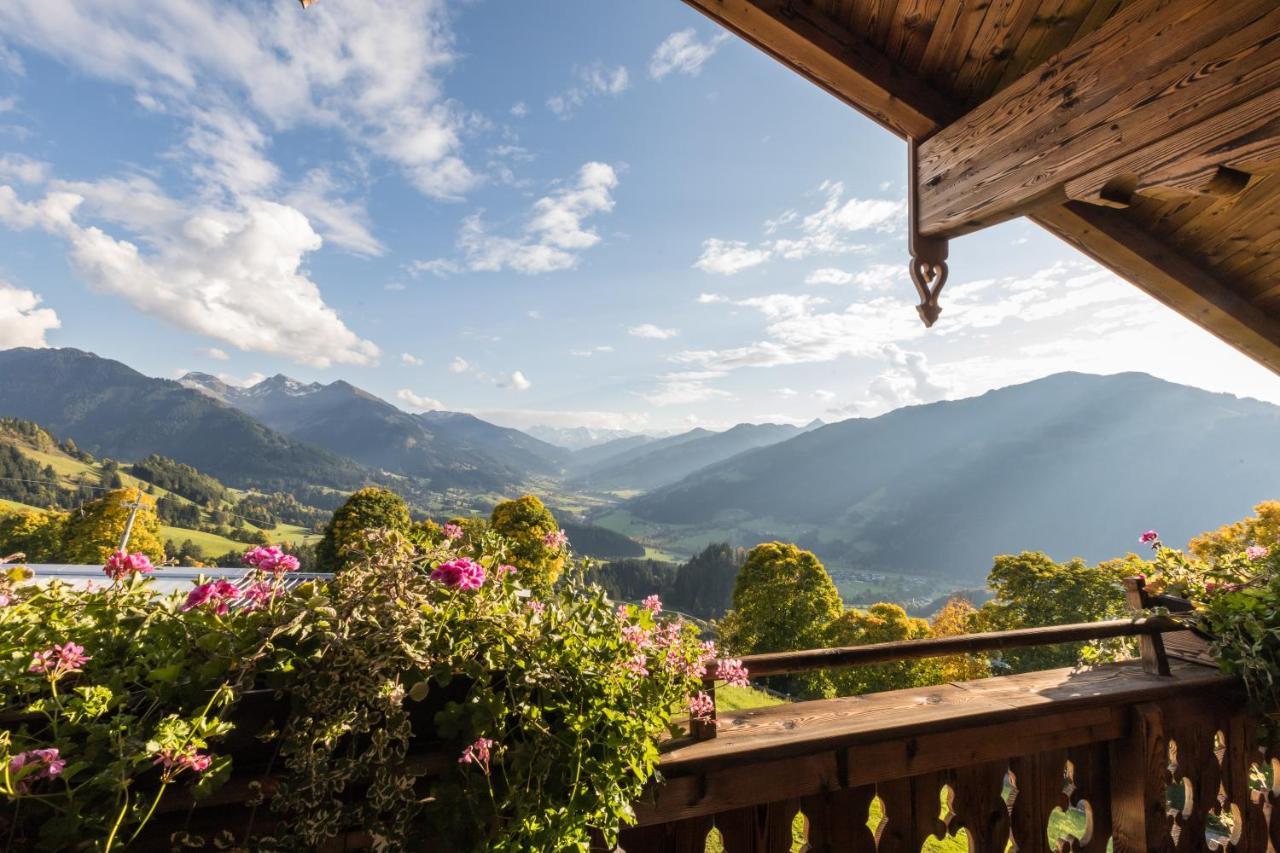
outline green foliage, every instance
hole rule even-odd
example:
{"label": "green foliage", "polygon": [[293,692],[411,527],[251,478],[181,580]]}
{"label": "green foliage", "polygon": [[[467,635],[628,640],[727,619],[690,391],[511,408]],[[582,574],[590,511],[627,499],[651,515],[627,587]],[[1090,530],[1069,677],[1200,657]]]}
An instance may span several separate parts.
{"label": "green foliage", "polygon": [[[149,583],[138,575],[98,591],[77,590],[56,581],[44,586],[15,585],[28,574],[20,567],[0,575],[0,593],[10,600],[0,612],[0,713],[28,711],[32,720],[0,733],[0,760],[7,768],[12,756],[36,749],[56,749],[67,765],[55,779],[0,777],[0,801],[7,804],[10,849],[78,849],[95,842],[94,850],[125,846],[168,788],[194,782],[197,796],[225,776],[229,759],[220,755],[198,779],[193,771],[157,773],[154,763],[161,749],[192,755],[226,735],[229,703],[252,676],[266,637],[275,639],[269,614],[244,612],[234,626],[207,611],[180,611],[180,595],[157,601]],[[67,643],[81,645],[89,660],[67,671],[31,672],[34,655]]]}
{"label": "green foliage", "polygon": [[685,610],[670,599],[668,591],[676,578],[677,568],[675,564],[656,560],[624,559],[609,562],[594,569],[591,579],[598,583],[616,600],[637,601],[656,593],[664,600],[668,608]]}
{"label": "green foliage", "polygon": [[[586,850],[593,832],[612,843],[659,761],[656,739],[670,727],[672,710],[698,687],[707,655],[693,627],[634,606],[619,613],[601,589],[584,585],[573,572],[557,590],[532,599],[519,573],[498,573],[503,555],[493,534],[468,547],[488,576],[478,589],[455,588],[433,578],[433,568],[459,557],[451,542],[417,546],[393,530],[370,533],[334,582],[277,592],[264,606],[219,612],[215,606],[182,607],[183,596],[155,597],[150,580],[136,575],[98,591],[16,584],[22,573],[0,577],[0,711],[33,711],[34,719],[0,736],[0,766],[33,749],[56,749],[67,765],[55,779],[24,775],[0,782],[14,849],[112,849],[136,840],[148,849],[162,842],[139,831],[169,787],[190,785],[196,797],[210,794],[227,779],[237,758],[275,753],[279,788],[269,807],[283,820],[277,838],[248,838],[249,824],[224,826],[247,849],[318,849],[350,830],[369,832],[391,849],[526,850]],[[283,691],[290,704],[280,726],[232,730],[265,718],[239,713],[244,696],[252,688]],[[89,658],[70,673],[48,676],[28,670],[34,654],[69,641],[82,645]],[[445,749],[444,769],[425,779],[410,750]],[[211,761],[206,769],[162,760],[166,755]],[[244,752],[229,750],[232,732]]]}
{"label": "green foliage", "polygon": [[547,544],[546,537],[559,533],[560,527],[552,514],[537,497],[526,495],[518,499],[499,503],[491,513],[489,525],[492,530],[508,540],[511,562],[519,568],[529,583],[535,586],[550,586],[560,575],[566,562],[566,551],[564,547]]}
{"label": "green foliage", "polygon": [[[825,645],[836,647],[920,639],[930,636],[930,626],[925,620],[908,616],[900,605],[889,603],[878,603],[864,610],[850,608],[828,625]],[[844,668],[829,675],[838,695],[852,695],[898,689],[933,683],[939,671],[935,660],[895,662],[871,666]]]}
{"label": "green foliage", "polygon": [[737,575],[746,560],[746,549],[733,548],[727,543],[716,543],[708,546],[680,567],[667,597],[671,606],[702,618],[719,618],[730,608]]}
{"label": "green foliage", "polygon": [[[1150,592],[1170,594],[1191,600],[1194,610],[1182,617],[1211,638],[1210,651],[1223,670],[1243,679],[1256,712],[1263,718],[1263,730],[1273,743],[1280,739],[1280,544],[1270,531],[1262,504],[1258,516],[1199,538],[1202,553],[1211,554],[1207,559],[1166,547],[1158,540],[1152,543],[1154,568],[1148,572],[1147,587]],[[1249,527],[1265,532],[1266,538],[1250,542],[1232,553],[1221,546]]]}
{"label": "green foliage", "polygon": [[405,533],[410,529],[411,521],[407,504],[400,496],[385,489],[370,487],[355,491],[334,513],[317,548],[317,571],[336,572],[345,567],[352,559],[352,549],[358,548],[365,542],[365,531],[385,529]]}
{"label": "green foliage", "polygon": [[[1078,558],[1064,563],[1057,562],[1041,552],[1023,552],[1017,555],[999,555],[987,579],[994,598],[977,611],[972,622],[973,631],[993,631],[1097,621],[1121,617],[1127,612],[1121,580],[1145,572],[1145,564],[1135,555],[1090,566]],[[1081,644],[1009,650],[998,663],[999,672],[1023,672],[1074,665],[1080,657]]]}
{"label": "green foliage", "polygon": [[65,514],[54,511],[33,510],[0,514],[0,557],[17,553],[25,555],[25,559],[31,562],[56,562],[60,560],[66,520]]}
{"label": "green foliage", "polygon": [[1254,514],[1240,521],[1225,525],[1214,531],[1204,533],[1192,539],[1188,547],[1191,554],[1203,561],[1213,561],[1237,555],[1249,546],[1266,543],[1274,546],[1280,542],[1280,501],[1265,501],[1254,507]]}
{"label": "green foliage", "polygon": [[[724,648],[735,654],[751,654],[823,647],[829,624],[843,613],[843,604],[833,581],[823,566],[813,554],[789,544],[774,542],[759,545],[752,549],[737,577],[733,595],[733,608],[720,625]],[[821,674],[779,680],[787,690],[812,694],[829,693],[830,685]]]}
{"label": "green foliage", "polygon": [[[933,616],[930,622],[930,635],[936,637],[959,636],[970,632],[978,611],[967,598],[954,594]],[[937,677],[939,682],[967,681],[984,678],[991,675],[990,663],[986,657],[979,655],[955,655],[936,660],[938,670]]]}
{"label": "green foliage", "polygon": [[130,473],[139,479],[165,489],[203,506],[212,507],[226,499],[226,489],[219,481],[198,471],[190,466],[159,455],[152,455],[130,466]]}

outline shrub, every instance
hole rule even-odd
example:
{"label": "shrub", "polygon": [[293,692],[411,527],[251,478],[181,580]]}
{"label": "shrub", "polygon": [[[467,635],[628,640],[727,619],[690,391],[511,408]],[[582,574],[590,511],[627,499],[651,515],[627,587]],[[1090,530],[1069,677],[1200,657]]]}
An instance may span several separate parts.
{"label": "shrub", "polygon": [[387,529],[403,532],[409,531],[411,521],[408,506],[400,496],[386,489],[368,487],[356,491],[334,512],[317,547],[317,571],[334,572],[341,570],[352,558],[351,549],[362,545],[364,532],[373,529]]}
{"label": "shrub", "polygon": [[554,583],[565,567],[567,541],[553,515],[536,496],[527,495],[518,499],[499,503],[491,513],[489,528],[509,540],[512,562],[522,570],[531,584],[545,586]]}

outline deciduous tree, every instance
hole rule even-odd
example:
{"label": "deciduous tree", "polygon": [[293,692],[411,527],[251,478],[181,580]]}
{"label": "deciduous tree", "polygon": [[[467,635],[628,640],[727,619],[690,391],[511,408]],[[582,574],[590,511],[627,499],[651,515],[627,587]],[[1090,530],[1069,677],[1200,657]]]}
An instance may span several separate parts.
{"label": "deciduous tree", "polygon": [[[863,645],[925,638],[931,634],[927,620],[909,616],[901,606],[891,603],[877,603],[865,610],[850,608],[829,624],[827,631],[826,644],[834,647]],[[851,667],[832,672],[830,676],[838,695],[852,695],[911,687],[936,682],[939,668],[934,660],[911,660],[869,666]]]}
{"label": "deciduous tree", "polygon": [[127,488],[114,490],[100,498],[86,503],[68,514],[63,535],[62,557],[68,563],[88,565],[101,565],[118,547],[135,502],[140,503],[127,545],[130,552],[142,552],[155,561],[163,560],[165,555],[161,539],[155,499],[138,489]]}
{"label": "deciduous tree", "polygon": [[[843,612],[843,603],[832,579],[816,556],[791,544],[772,542],[753,548],[737,576],[733,594],[733,608],[721,624],[721,637],[725,648],[735,654],[747,654],[817,648],[825,645],[828,625]],[[829,693],[830,683],[818,673],[809,677],[789,679],[787,687],[811,694]]]}
{"label": "deciduous tree", "polygon": [[405,533],[409,532],[411,521],[408,506],[398,494],[382,488],[368,487],[355,492],[334,513],[317,547],[316,562],[319,571],[337,572],[347,564],[350,549],[359,549],[364,541],[364,531],[376,529],[390,529]]}

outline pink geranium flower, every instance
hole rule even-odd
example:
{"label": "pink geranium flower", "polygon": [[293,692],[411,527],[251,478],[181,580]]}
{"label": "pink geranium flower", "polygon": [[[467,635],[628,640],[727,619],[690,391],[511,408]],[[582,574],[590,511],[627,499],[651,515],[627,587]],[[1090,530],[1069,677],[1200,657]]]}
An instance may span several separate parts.
{"label": "pink geranium flower", "polygon": [[1245,556],[1251,560],[1258,560],[1267,557],[1269,553],[1269,549],[1265,546],[1254,545],[1245,548]]}
{"label": "pink geranium flower", "polygon": [[452,588],[466,590],[475,590],[480,588],[486,580],[486,573],[484,567],[480,564],[464,558],[460,558],[439,565],[431,574],[431,579]]}
{"label": "pink geranium flower", "polygon": [[153,763],[163,768],[162,775],[166,781],[172,780],[175,776],[185,770],[189,770],[196,773],[202,773],[208,769],[211,764],[212,757],[206,754],[201,753],[192,748],[186,750],[162,749],[157,754]]}
{"label": "pink geranium flower", "polygon": [[232,584],[224,579],[220,579],[196,586],[189,592],[186,602],[182,605],[181,610],[186,611],[206,607],[212,610],[218,615],[226,615],[229,611],[229,603],[242,597],[240,591]]}
{"label": "pink geranium flower", "polygon": [[481,737],[465,748],[458,760],[458,764],[476,764],[487,776],[490,771],[491,750],[496,745],[493,740]]}
{"label": "pink geranium flower", "polygon": [[1139,542],[1142,544],[1150,544],[1158,541],[1160,535],[1154,530],[1148,530],[1139,536]]}
{"label": "pink geranium flower", "polygon": [[121,550],[117,550],[107,560],[103,568],[103,573],[114,581],[120,580],[133,574],[143,574],[150,573],[154,570],[154,566],[146,555],[140,552],[129,554]]}
{"label": "pink geranium flower", "polygon": [[60,646],[53,646],[46,650],[35,653],[28,671],[46,675],[53,679],[57,679],[66,674],[80,671],[84,664],[91,660],[91,656],[86,655],[84,647],[72,642],[68,642]]}
{"label": "pink geranium flower", "polygon": [[556,550],[562,549],[569,544],[569,538],[563,529],[550,532],[544,535],[543,542],[546,547]]}
{"label": "pink geranium flower", "polygon": [[498,576],[504,576],[514,574],[518,571],[517,567],[509,564],[502,564],[496,569]]}
{"label": "pink geranium flower", "polygon": [[295,571],[300,567],[300,562],[297,557],[286,553],[280,548],[275,546],[258,546],[245,553],[244,562],[248,565],[265,572],[276,574]]}
{"label": "pink geranium flower", "polygon": [[662,604],[659,596],[655,594],[646,597],[643,601],[643,607],[651,612],[655,616],[662,612]]}
{"label": "pink geranium flower", "polygon": [[56,777],[62,773],[66,763],[57,748],[43,748],[23,752],[12,756],[9,762],[9,771],[11,775],[19,775],[21,771],[26,770],[17,784],[18,791],[28,791],[31,781]]}
{"label": "pink geranium flower", "polygon": [[746,687],[749,683],[749,672],[740,659],[724,659],[717,662],[715,676],[730,686]]}
{"label": "pink geranium flower", "polygon": [[462,527],[455,523],[446,523],[443,527],[443,534],[446,540],[451,541],[462,539],[464,535],[464,531]]}
{"label": "pink geranium flower", "polygon": [[690,698],[688,706],[691,717],[697,720],[708,720],[714,715],[715,709],[714,700],[705,692],[699,692]]}
{"label": "pink geranium flower", "polygon": [[255,609],[270,604],[280,591],[270,581],[262,580],[248,587],[243,593],[243,599],[247,602],[246,609]]}

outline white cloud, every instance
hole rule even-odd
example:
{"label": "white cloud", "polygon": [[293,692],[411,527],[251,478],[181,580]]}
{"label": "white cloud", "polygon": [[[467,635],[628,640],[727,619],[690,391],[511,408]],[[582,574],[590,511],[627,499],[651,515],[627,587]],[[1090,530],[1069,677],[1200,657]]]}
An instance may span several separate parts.
{"label": "white cloud", "polygon": [[680,405],[690,405],[716,399],[733,398],[728,391],[710,386],[709,381],[723,376],[725,372],[692,370],[667,373],[659,377],[659,385],[652,391],[641,396],[651,405],[661,407]]}
{"label": "white cloud", "polygon": [[646,323],[628,328],[628,334],[635,337],[649,339],[656,339],[661,340],[674,338],[680,334],[678,330],[670,328],[662,328],[650,323]]}
{"label": "white cloud", "polygon": [[[291,4],[166,3],[149,0],[122,0],[108,4],[11,0],[0,5],[0,30],[11,43],[22,43],[94,76],[134,88],[139,104],[190,120],[192,154],[205,158],[216,179],[232,185],[261,187],[271,180],[272,170],[253,158],[262,151],[256,125],[260,122],[274,131],[316,127],[343,133],[356,144],[395,163],[419,190],[434,197],[455,197],[477,183],[460,154],[464,115],[443,93],[440,76],[454,58],[446,6],[439,0],[406,0],[382,7],[373,15],[357,4],[319,3],[303,15]],[[232,161],[254,165],[242,175],[226,170]]]}
{"label": "white cloud", "polygon": [[424,272],[443,278],[461,272],[463,269],[461,265],[455,261],[443,258],[428,260],[417,260],[408,265],[408,270],[415,275]]}
{"label": "white cloud", "polygon": [[226,351],[220,348],[215,347],[211,347],[200,350],[199,353],[203,357],[219,361],[227,361],[230,357]]}
{"label": "white cloud", "polygon": [[431,397],[419,395],[414,392],[410,389],[399,389],[396,394],[397,399],[414,409],[421,411],[443,410],[445,407],[441,402]]}
{"label": "white cloud", "polygon": [[615,170],[605,163],[589,162],[582,166],[573,185],[550,192],[535,202],[520,236],[508,237],[491,233],[479,213],[464,218],[458,241],[466,268],[472,271],[497,272],[506,269],[530,275],[571,269],[577,265],[580,253],[600,243],[601,237],[586,221],[590,217],[611,211],[614,206],[612,192],[618,182]]}
{"label": "white cloud", "polygon": [[752,248],[744,241],[731,241],[714,238],[704,240],[702,254],[694,264],[695,267],[709,273],[725,275],[733,275],[761,264],[770,258],[771,251],[766,248]]}
{"label": "white cloud", "polygon": [[801,259],[814,255],[842,254],[865,250],[865,245],[849,242],[848,234],[867,231],[890,233],[903,225],[906,204],[900,200],[844,198],[844,185],[838,181],[827,181],[818,188],[826,196],[822,207],[798,220],[798,235],[776,239],[772,246],[773,251],[787,259]]}
{"label": "white cloud", "polygon": [[[905,202],[899,200],[844,198],[844,185],[838,181],[826,181],[817,190],[825,197],[821,208],[804,215],[795,210],[789,210],[764,223],[764,231],[769,238],[753,245],[747,241],[710,238],[704,241],[702,254],[693,266],[711,273],[732,275],[778,257],[790,260],[800,260],[816,255],[836,255],[868,251],[870,246],[850,240],[850,235],[861,232],[889,233],[900,229],[904,222]],[[811,283],[861,283],[840,270],[828,268],[810,274]],[[872,286],[870,280],[862,286]]]}
{"label": "white cloud", "polygon": [[532,387],[532,383],[525,377],[522,371],[516,370],[507,377],[498,380],[497,384],[501,387],[511,388],[517,391],[525,391]]}
{"label": "white cloud", "polygon": [[704,292],[699,294],[697,301],[700,304],[713,304],[722,303],[730,301],[726,296],[720,294]]}
{"label": "white cloud", "polygon": [[405,353],[401,353],[400,358],[402,363],[408,366],[413,366],[417,367],[425,364],[424,360],[407,352]]}
{"label": "white cloud", "polygon": [[774,393],[784,398],[792,398],[798,395],[799,392],[792,388],[788,387],[783,387],[775,389]]}
{"label": "white cloud", "polygon": [[243,114],[220,108],[193,110],[192,123],[186,139],[185,148],[178,156],[186,155],[192,157],[191,173],[209,185],[224,188],[233,195],[256,194],[269,189],[280,179],[279,169],[264,155],[269,140],[253,120]]}
{"label": "white cloud", "polygon": [[326,169],[312,169],[286,197],[289,204],[306,214],[317,225],[321,235],[334,244],[361,255],[382,256],[387,249],[372,233],[369,215],[364,205],[341,197],[339,185]]}
{"label": "white cloud", "polygon": [[41,348],[47,346],[46,335],[49,331],[61,327],[61,322],[53,309],[39,307],[42,298],[32,291],[18,288],[0,279],[0,349],[19,347],[34,347]]}
{"label": "white cloud", "polygon": [[512,116],[519,118],[527,116],[530,110],[524,101],[518,101],[509,109]]}
{"label": "white cloud", "polygon": [[464,373],[470,370],[471,366],[469,362],[461,357],[455,356],[450,363],[448,368],[450,372],[457,373]]}
{"label": "white cloud", "polygon": [[[302,271],[303,259],[322,244],[303,215],[289,206],[249,199],[241,208],[202,207],[176,215],[176,204],[159,194],[137,194],[146,205],[141,211],[115,207],[115,215],[142,232],[149,251],[130,241],[116,238],[94,225],[82,225],[75,217],[82,205],[94,209],[95,199],[63,189],[51,191],[39,202],[23,203],[10,186],[0,186],[0,222],[19,230],[35,226],[65,238],[70,246],[70,258],[80,275],[96,290],[122,297],[139,310],[193,332],[249,350],[283,356],[317,368],[338,364],[373,365],[379,354],[378,346],[357,336],[324,301],[316,284]],[[104,191],[128,196],[128,189],[111,184]]]}
{"label": "white cloud", "polygon": [[601,345],[590,348],[571,350],[569,354],[575,357],[590,357],[597,354],[610,353],[614,352],[614,347],[607,345]]}
{"label": "white cloud", "polygon": [[565,91],[547,99],[547,105],[550,110],[562,119],[567,119],[590,98],[596,96],[617,96],[629,87],[629,75],[626,67],[607,68],[600,60],[589,65],[574,68],[575,84]]}
{"label": "white cloud", "polygon": [[829,402],[835,399],[837,395],[831,391],[823,389],[817,389],[813,392],[813,396],[817,399],[824,402]]}
{"label": "white cloud", "polygon": [[849,272],[834,268],[821,268],[808,274],[805,280],[805,285],[843,285],[852,283],[854,279],[854,274]]}
{"label": "white cloud", "polygon": [[477,412],[478,416],[492,423],[519,429],[525,429],[537,425],[565,428],[585,427],[595,429],[642,431],[648,423],[648,413],[640,412],[581,411],[560,409],[546,410],[517,409],[513,410],[489,410]]}
{"label": "white cloud", "polygon": [[[12,111],[16,108],[18,101],[17,96],[7,96],[5,97],[0,97],[0,114]],[[3,49],[0,47],[0,57],[3,53]]]}
{"label": "white cloud", "polygon": [[49,176],[49,164],[31,158],[21,154],[0,154],[0,179],[6,179],[28,184],[39,184],[47,180]]}
{"label": "white cloud", "polygon": [[909,286],[910,282],[907,273],[907,265],[903,264],[876,264],[855,273],[835,268],[821,268],[810,273],[805,280],[806,285],[854,285],[865,290],[882,291],[889,290],[897,286]]}
{"label": "white cloud", "polygon": [[704,63],[712,57],[720,45],[728,39],[729,34],[721,32],[716,34],[706,42],[699,41],[694,29],[690,28],[672,33],[657,47],[650,60],[649,73],[655,79],[661,79],[674,72],[692,76],[698,75]]}

